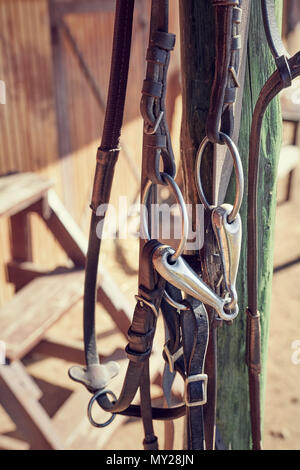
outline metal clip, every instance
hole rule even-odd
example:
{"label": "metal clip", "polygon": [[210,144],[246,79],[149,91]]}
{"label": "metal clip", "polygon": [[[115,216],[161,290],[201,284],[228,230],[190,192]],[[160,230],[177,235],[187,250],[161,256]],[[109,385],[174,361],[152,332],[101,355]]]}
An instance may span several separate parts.
{"label": "metal clip", "polygon": [[214,308],[222,319],[227,320],[231,320],[235,318],[237,314],[235,310],[229,313],[226,313],[226,308],[231,299],[219,297],[192,269],[181,256],[174,262],[170,261],[174,252],[172,247],[164,245],[160,245],[154,252],[152,258],[153,265],[159,274],[170,283],[187,294]]}
{"label": "metal clip", "polygon": [[239,263],[241,246],[242,227],[239,213],[231,223],[228,222],[228,217],[232,210],[232,205],[228,204],[223,204],[213,209],[212,212],[211,217],[213,229],[216,237],[222,262],[225,288],[229,294],[231,301],[226,306],[226,310],[238,310],[237,300],[236,281]]}
{"label": "metal clip", "polygon": [[146,124],[144,128],[144,132],[149,135],[152,135],[156,133],[163,117],[164,113],[165,112],[161,111],[160,112],[154,123],[150,125],[151,124]]}

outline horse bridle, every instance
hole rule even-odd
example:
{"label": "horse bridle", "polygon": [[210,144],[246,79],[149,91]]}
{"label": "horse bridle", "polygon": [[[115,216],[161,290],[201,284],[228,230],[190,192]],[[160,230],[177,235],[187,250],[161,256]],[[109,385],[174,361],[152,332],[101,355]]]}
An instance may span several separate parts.
{"label": "horse bridle", "polygon": [[[206,128],[206,134],[195,157],[195,179],[200,199],[211,218],[211,229],[220,253],[222,276],[218,293],[202,279],[200,266],[191,266],[185,252],[188,235],[188,221],[184,199],[175,181],[176,168],[165,111],[165,101],[168,65],[176,37],[168,31],[168,0],[152,0],[149,42],[146,57],[147,64],[146,75],[142,88],[141,111],[144,123],[141,181],[141,201],[142,205],[138,289],[132,323],[128,332],[129,341],[126,351],[129,361],[121,392],[118,398],[107,387],[120,368],[115,362],[100,365],[95,336],[95,303],[100,245],[99,222],[103,222],[105,215],[97,216],[97,208],[109,201],[115,165],[119,154],[119,142],[123,118],[130,54],[134,0],[117,0],[108,98],[101,143],[97,152],[96,165],[91,205],[92,212],[86,266],[84,293],[84,321],[85,367],[73,366],[68,372],[72,379],[83,384],[93,394],[87,410],[92,425],[103,427],[109,424],[117,413],[142,418],[145,436],[143,444],[145,450],[158,450],[158,442],[153,430],[153,420],[171,421],[182,416],[186,416],[186,449],[215,449],[216,385],[214,381],[214,352],[210,345],[210,335],[220,321],[232,322],[238,313],[238,300],[235,286],[238,268],[241,242],[241,222],[239,211],[243,196],[243,171],[238,150],[231,138],[234,124],[234,105],[238,83],[237,77],[241,46],[239,30],[242,19],[243,0],[211,0],[215,13],[216,35],[216,64]],[[271,100],[300,73],[300,53],[290,57],[283,48],[276,26],[273,1],[261,0],[265,30],[277,67],[262,89],[254,111],[250,139],[248,190],[248,253],[252,254],[248,260],[247,356],[253,449],[261,449],[260,388],[260,326],[257,302],[257,263],[259,247],[257,241],[257,189],[261,124],[266,109]],[[202,156],[209,141],[216,145],[226,145],[233,160],[236,179],[236,192],[234,204],[211,205],[207,200],[202,186],[200,172]],[[181,210],[181,238],[176,250],[151,237],[151,222],[146,209],[158,200],[158,189],[161,185],[169,187]],[[149,363],[158,315],[161,311],[166,329],[166,343],[162,354],[166,362],[163,385],[167,407],[153,407],[151,403],[149,369]],[[184,380],[184,402],[172,407],[171,388],[177,371]],[[104,424],[95,422],[92,416],[92,407],[95,401],[106,411],[113,414]],[[140,405],[131,404],[140,389]]]}

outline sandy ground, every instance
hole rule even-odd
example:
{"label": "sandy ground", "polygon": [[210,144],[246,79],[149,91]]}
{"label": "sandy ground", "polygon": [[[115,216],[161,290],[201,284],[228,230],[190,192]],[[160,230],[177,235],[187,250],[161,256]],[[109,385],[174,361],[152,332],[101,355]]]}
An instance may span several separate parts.
{"label": "sandy ground", "polygon": [[[300,225],[297,217],[300,207],[300,167],[296,169],[291,201],[277,205],[275,241],[273,285],[268,357],[265,415],[265,429],[264,444],[266,449],[300,449],[300,335],[300,291],[299,287],[300,279]],[[284,182],[280,182],[281,190]],[[278,196],[280,200],[280,190]]]}

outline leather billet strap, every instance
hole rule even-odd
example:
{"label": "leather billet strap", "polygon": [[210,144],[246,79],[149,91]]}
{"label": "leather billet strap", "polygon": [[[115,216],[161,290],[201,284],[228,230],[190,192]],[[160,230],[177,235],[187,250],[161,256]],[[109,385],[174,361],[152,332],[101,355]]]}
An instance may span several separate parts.
{"label": "leather billet strap", "polygon": [[233,131],[233,105],[236,99],[236,90],[239,85],[238,80],[239,54],[241,47],[241,37],[239,32],[242,14],[241,5],[241,0],[224,1],[218,0],[211,0],[214,7],[215,23],[215,51],[216,51],[214,79],[211,92],[210,104],[206,126],[206,133],[210,141],[216,143],[223,143],[220,135],[220,131],[226,134],[230,137]]}
{"label": "leather billet strap", "polygon": [[146,168],[145,172],[150,180],[155,184],[166,184],[161,177],[160,168],[160,157],[162,157],[164,167],[163,171],[174,178],[176,172],[175,163],[168,126],[166,120],[165,95],[166,97],[167,74],[170,58],[170,53],[173,49],[175,44],[175,35],[168,32],[168,0],[152,0],[149,42],[146,57],[147,64],[146,73],[146,77],[143,83],[142,96],[140,107],[144,123],[143,158],[145,162]]}
{"label": "leather billet strap", "polygon": [[188,299],[191,301],[183,301],[188,308],[182,311],[180,316],[182,335],[183,354],[185,369],[185,401],[187,409],[186,415],[187,423],[187,439],[188,449],[193,450],[205,450],[205,435],[203,413],[203,407],[207,401],[207,376],[204,372],[205,358],[208,345],[209,333],[209,325],[208,316],[204,305],[192,299]]}
{"label": "leather billet strap", "polygon": [[[248,255],[247,268],[248,298],[247,321],[247,336],[248,340],[247,351],[247,361],[249,369],[249,385],[250,405],[252,432],[252,441],[253,449],[261,449],[261,429],[260,406],[260,386],[259,382],[260,368],[260,335],[258,301],[258,264],[259,254],[258,235],[257,231],[258,227],[257,204],[258,204],[257,191],[259,179],[260,146],[262,122],[267,108],[272,99],[278,95],[286,86],[286,81],[282,79],[282,75],[279,68],[270,76],[261,91],[254,110],[251,129],[250,139],[248,181],[248,230],[247,251]],[[286,58],[292,81],[300,75],[300,51],[290,58]]]}

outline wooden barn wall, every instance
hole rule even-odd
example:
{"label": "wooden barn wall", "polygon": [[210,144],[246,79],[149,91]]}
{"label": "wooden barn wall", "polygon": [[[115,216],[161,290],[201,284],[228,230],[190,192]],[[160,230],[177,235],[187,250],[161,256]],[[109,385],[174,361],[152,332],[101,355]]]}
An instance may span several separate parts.
{"label": "wooden barn wall", "polygon": [[[100,141],[104,116],[103,110],[96,101],[84,75],[79,66],[78,60],[66,35],[62,34],[62,46],[65,78],[65,98],[67,107],[70,147],[69,154],[59,156],[55,88],[58,84],[54,74],[48,0],[0,0],[0,79],[6,82],[6,105],[0,105],[0,173],[32,171],[53,179],[55,190],[83,231],[87,235],[90,215],[89,204],[97,147]],[[118,164],[113,188],[112,201],[117,203],[119,195],[126,195],[132,200],[138,188],[137,180],[127,160],[128,154],[139,176],[142,140],[142,125],[139,108],[140,95],[145,69],[145,54],[148,38],[149,0],[137,0],[134,21],[134,29],[123,134],[122,139],[126,146],[126,154],[121,152]],[[105,103],[108,85],[114,14],[113,10],[93,13],[67,14],[64,20],[95,80]],[[40,220],[32,215],[33,251],[34,260],[40,265],[51,268],[66,261],[65,256]],[[12,286],[7,283],[5,265],[10,257],[8,220],[0,218],[0,305],[4,304],[13,294]],[[178,33],[177,0],[172,1],[170,30]],[[177,75],[179,56],[179,45],[178,41],[169,73],[173,81]],[[178,83],[174,87],[176,95]]]}

